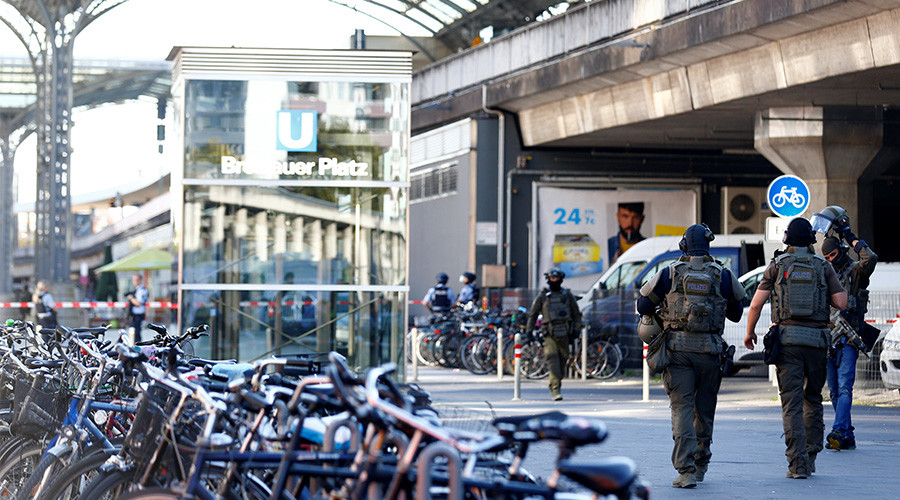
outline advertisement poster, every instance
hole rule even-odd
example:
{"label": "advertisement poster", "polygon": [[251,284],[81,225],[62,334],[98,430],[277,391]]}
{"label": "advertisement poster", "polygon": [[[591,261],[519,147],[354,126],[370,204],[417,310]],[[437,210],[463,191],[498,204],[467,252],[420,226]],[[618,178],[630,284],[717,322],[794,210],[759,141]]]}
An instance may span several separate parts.
{"label": "advertisement poster", "polygon": [[[682,235],[686,227],[697,222],[697,192],[691,189],[578,189],[541,186],[537,190],[538,234],[538,276],[552,267],[558,267],[566,273],[566,287],[578,292],[586,291],[606,268],[630,247],[646,238],[655,236]],[[542,277],[538,285],[543,285]]]}

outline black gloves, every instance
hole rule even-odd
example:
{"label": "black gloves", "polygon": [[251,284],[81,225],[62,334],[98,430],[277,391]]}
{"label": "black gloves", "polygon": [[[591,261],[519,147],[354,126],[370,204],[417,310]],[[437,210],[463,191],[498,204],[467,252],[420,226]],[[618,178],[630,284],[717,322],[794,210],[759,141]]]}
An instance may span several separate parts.
{"label": "black gloves", "polygon": [[844,241],[852,246],[853,241],[858,239],[856,235],[852,231],[849,226],[845,226],[839,230],[840,234]]}

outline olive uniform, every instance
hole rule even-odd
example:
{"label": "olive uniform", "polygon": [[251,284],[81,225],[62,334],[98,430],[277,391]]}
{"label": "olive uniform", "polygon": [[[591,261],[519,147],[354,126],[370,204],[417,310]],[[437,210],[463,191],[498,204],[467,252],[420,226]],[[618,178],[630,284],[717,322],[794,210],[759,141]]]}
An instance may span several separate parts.
{"label": "olive uniform", "polygon": [[652,314],[658,304],[658,313],[668,334],[669,365],[662,374],[665,389],[670,398],[674,447],[672,454],[672,464],[681,475],[672,485],[680,487],[691,487],[703,480],[712,454],[710,449],[717,398],[722,376],[721,367],[725,342],[721,337],[726,317],[737,322],[742,314],[741,301],[745,293],[733,274],[707,254],[685,256],[670,266],[661,270],[641,288],[637,308],[641,314]]}
{"label": "olive uniform", "polygon": [[822,389],[825,383],[827,349],[830,342],[829,315],[829,303],[831,295],[842,291],[838,278],[830,263],[812,251],[811,247],[789,246],[787,250],[774,258],[765,270],[758,289],[771,291],[772,322],[780,326],[779,352],[775,362],[782,407],[786,454],[789,464],[788,477],[805,477],[814,471],[815,456],[823,449],[824,423],[822,401]]}
{"label": "olive uniform", "polygon": [[564,288],[554,291],[545,287],[534,300],[531,307],[526,325],[526,332],[531,333],[534,328],[538,315],[543,315],[542,326],[544,337],[544,353],[549,366],[549,387],[551,394],[555,397],[560,394],[561,382],[568,359],[569,349],[569,340],[581,323],[581,314],[574,297],[568,289]]}

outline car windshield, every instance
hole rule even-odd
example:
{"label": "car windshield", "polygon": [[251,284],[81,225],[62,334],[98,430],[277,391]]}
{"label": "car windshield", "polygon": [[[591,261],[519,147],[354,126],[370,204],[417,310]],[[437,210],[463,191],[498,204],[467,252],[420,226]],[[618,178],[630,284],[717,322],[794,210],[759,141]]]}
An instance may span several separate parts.
{"label": "car windshield", "polygon": [[621,265],[603,282],[606,289],[618,289],[623,287],[632,282],[635,276],[637,276],[647,263],[646,261],[633,261]]}
{"label": "car windshield", "polygon": [[675,262],[676,258],[671,258],[662,260],[653,265],[642,277],[640,285],[642,286],[648,281],[657,273],[662,269],[666,267]]}

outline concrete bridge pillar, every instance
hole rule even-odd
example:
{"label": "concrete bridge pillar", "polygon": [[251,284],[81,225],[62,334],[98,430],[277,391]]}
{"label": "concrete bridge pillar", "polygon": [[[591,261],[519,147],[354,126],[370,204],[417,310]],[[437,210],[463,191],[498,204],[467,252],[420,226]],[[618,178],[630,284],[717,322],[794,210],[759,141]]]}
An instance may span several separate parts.
{"label": "concrete bridge pillar", "polygon": [[800,106],[771,108],[756,113],[755,124],[755,149],[786,174],[796,175],[804,179],[810,189],[810,206],[803,215],[807,217],[829,205],[839,205],[847,210],[853,224],[858,225],[859,205],[857,183],[860,176],[882,147],[883,131],[883,113],[881,107],[831,107]]}

